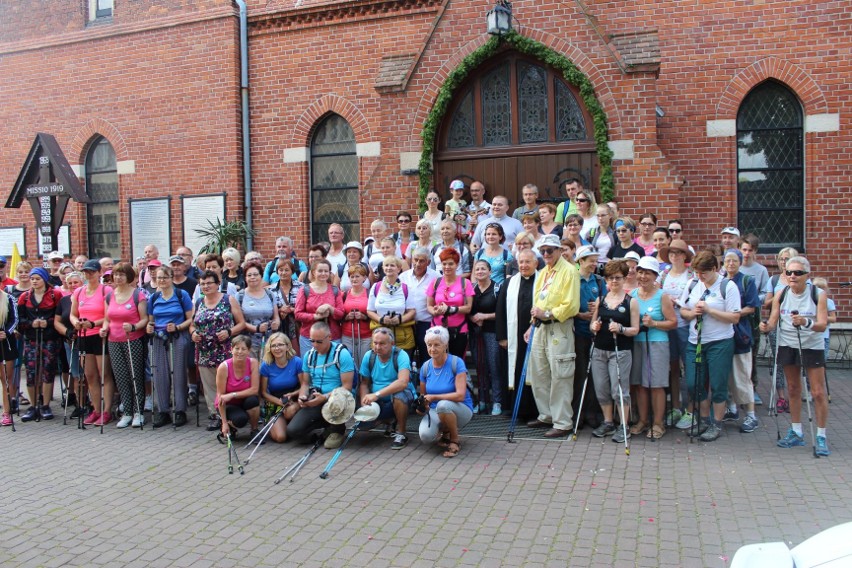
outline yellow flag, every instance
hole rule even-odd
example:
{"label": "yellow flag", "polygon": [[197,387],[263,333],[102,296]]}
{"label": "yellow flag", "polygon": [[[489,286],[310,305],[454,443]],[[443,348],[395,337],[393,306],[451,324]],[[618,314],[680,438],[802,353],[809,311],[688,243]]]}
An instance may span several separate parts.
{"label": "yellow flag", "polygon": [[7,272],[7,277],[14,279],[17,273],[17,266],[22,260],[18,250],[17,243],[13,243],[13,249],[9,265],[9,269]]}

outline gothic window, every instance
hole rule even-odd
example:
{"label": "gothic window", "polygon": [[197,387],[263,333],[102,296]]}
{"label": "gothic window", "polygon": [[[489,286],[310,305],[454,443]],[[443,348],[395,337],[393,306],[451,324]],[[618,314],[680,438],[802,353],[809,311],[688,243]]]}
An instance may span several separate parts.
{"label": "gothic window", "polygon": [[444,123],[446,129],[440,137],[442,149],[447,151],[504,148],[515,146],[550,146],[558,144],[588,143],[593,137],[587,126],[589,119],[582,106],[576,89],[565,82],[561,75],[536,61],[511,52],[495,63],[475,72],[460,89],[454,104],[448,114],[449,120]]}
{"label": "gothic window", "polygon": [[759,236],[762,250],[771,253],[789,245],[801,251],[804,247],[804,140],[802,107],[795,95],[786,86],[774,81],[766,81],[753,89],[742,102],[737,117],[737,166],[738,226],[743,233],[750,232]]}
{"label": "gothic window", "polygon": [[327,241],[327,231],[330,224],[338,223],[343,226],[346,237],[355,240],[360,239],[360,224],[358,184],[358,163],[354,133],[348,122],[342,117],[336,114],[329,114],[317,125],[311,144],[310,178],[311,184],[311,242]]}
{"label": "gothic window", "polygon": [[86,189],[91,201],[87,208],[89,257],[94,258],[109,257],[117,259],[121,257],[119,191],[116,157],[113,148],[106,138],[100,136],[92,144],[86,157],[85,173],[86,177]]}

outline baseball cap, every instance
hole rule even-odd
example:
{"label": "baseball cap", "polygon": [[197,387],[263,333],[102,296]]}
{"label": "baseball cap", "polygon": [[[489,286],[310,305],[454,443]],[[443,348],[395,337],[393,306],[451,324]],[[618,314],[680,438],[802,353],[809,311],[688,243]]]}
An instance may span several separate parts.
{"label": "baseball cap", "polygon": [[171,256],[170,256],[168,261],[169,263],[170,264],[174,262],[179,262],[186,265],[186,261],[182,256],[178,255],[173,255]]}
{"label": "baseball cap", "polygon": [[51,251],[48,255],[48,260],[62,260],[64,257],[60,252],[56,251]]}
{"label": "baseball cap", "polygon": [[94,259],[90,259],[84,263],[83,268],[82,266],[82,271],[91,271],[98,272],[102,269],[99,261]]}
{"label": "baseball cap", "polygon": [[451,182],[450,187],[451,190],[463,190],[465,186],[463,181],[459,180],[455,180]]}
{"label": "baseball cap", "polygon": [[739,229],[735,227],[725,227],[721,232],[721,234],[731,234],[737,237],[741,236]]}

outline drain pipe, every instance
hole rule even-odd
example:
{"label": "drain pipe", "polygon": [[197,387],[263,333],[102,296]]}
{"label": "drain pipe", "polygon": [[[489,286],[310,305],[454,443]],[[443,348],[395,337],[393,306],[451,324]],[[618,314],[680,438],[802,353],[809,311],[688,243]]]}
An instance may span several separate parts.
{"label": "drain pipe", "polygon": [[[244,214],[246,224],[249,229],[253,229],[252,212],[251,156],[250,144],[249,111],[248,49],[247,26],[247,8],[245,0],[234,0],[239,8],[240,42],[240,82],[242,125],[242,141],[244,200],[245,205]],[[250,232],[246,237],[247,252],[253,249],[253,237]]]}

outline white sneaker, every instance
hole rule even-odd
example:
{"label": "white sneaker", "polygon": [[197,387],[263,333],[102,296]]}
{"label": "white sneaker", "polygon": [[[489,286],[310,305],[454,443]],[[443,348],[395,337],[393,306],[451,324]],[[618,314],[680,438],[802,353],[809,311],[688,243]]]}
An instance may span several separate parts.
{"label": "white sneaker", "polygon": [[120,420],[117,425],[117,428],[121,429],[129,427],[131,425],[132,419],[131,415],[128,414],[124,414]]}
{"label": "white sneaker", "polygon": [[144,405],[144,411],[147,411],[152,412],[153,410],[153,402],[152,395],[146,395]]}
{"label": "white sneaker", "polygon": [[145,422],[144,415],[140,413],[137,413],[133,415],[132,423],[132,427],[135,428],[140,428]]}
{"label": "white sneaker", "polygon": [[492,406],[491,415],[494,416],[498,416],[502,414],[502,408],[500,403],[494,403]]}

